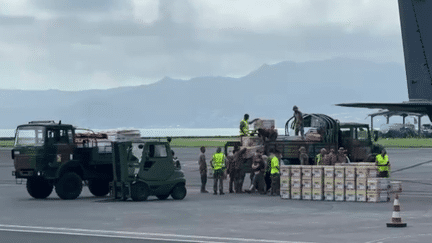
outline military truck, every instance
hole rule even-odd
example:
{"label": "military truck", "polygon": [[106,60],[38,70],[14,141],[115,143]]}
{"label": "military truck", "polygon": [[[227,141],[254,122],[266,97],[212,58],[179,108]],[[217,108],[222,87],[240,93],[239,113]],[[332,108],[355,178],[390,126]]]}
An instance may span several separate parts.
{"label": "military truck", "polygon": [[[113,154],[113,143],[107,139],[107,135],[103,133],[95,133],[89,130],[81,130],[71,125],[52,121],[34,121],[17,127],[16,131],[14,148],[12,150],[12,157],[15,169],[12,174],[17,179],[27,179],[26,184],[27,191],[32,197],[40,199],[48,197],[52,192],[54,188],[58,196],[62,199],[75,199],[80,195],[83,187],[83,181],[87,183],[91,193],[96,196],[106,196],[110,191],[110,182],[118,178],[118,171],[128,164],[120,154],[126,154],[126,148],[116,144],[117,152]],[[173,164],[171,152],[166,158],[152,158],[147,161],[142,175],[150,181],[157,181],[158,178],[163,177],[174,171],[171,166],[165,167],[172,172],[164,171],[158,163],[165,165],[169,160]],[[155,184],[148,183],[149,187],[153,190]],[[174,193],[174,198],[179,198],[178,193]],[[142,188],[138,186],[133,186],[131,189]],[[163,197],[157,190],[156,195]],[[170,152],[169,143],[166,148]],[[120,163],[126,164],[118,167]],[[123,152],[120,148],[125,149]]]}
{"label": "military truck", "polygon": [[185,185],[186,181],[183,173],[180,168],[175,166],[170,147],[169,142],[145,141],[141,141],[118,142],[113,144],[113,169],[114,174],[112,184],[111,182],[112,193],[115,199],[127,200],[129,198],[135,201],[141,201],[146,200],[148,196],[155,195],[158,199],[163,200],[167,199],[170,195],[175,200],[181,200],[186,196],[187,192]]}
{"label": "military truck", "polygon": [[264,148],[265,154],[269,155],[269,150],[276,149],[282,153],[282,160],[284,164],[300,164],[299,157],[299,151],[300,147],[305,147],[309,157],[309,164],[313,165],[315,157],[323,147],[328,150],[333,149],[337,151],[339,147],[344,147],[347,151],[349,159],[353,162],[373,162],[376,155],[380,152],[383,147],[372,142],[372,135],[377,140],[377,133],[371,134],[368,124],[354,123],[341,123],[337,120],[323,114],[303,114],[305,133],[305,137],[298,136],[294,136],[294,132],[292,124],[294,117],[292,117],[285,123],[285,135],[279,135],[276,140],[267,140],[265,141],[258,137],[242,137],[240,142],[231,141],[226,144],[226,149],[231,146],[247,147],[250,152],[249,157],[257,148]]}
{"label": "military truck", "polygon": [[83,180],[87,181],[91,193],[96,196],[103,196],[109,194],[109,182],[113,179],[112,166],[112,154],[108,146],[102,147],[98,144],[98,140],[106,139],[106,135],[94,133],[87,131],[86,133],[76,134],[76,128],[68,124],[61,124],[61,120],[57,123],[53,121],[33,121],[26,124],[18,126],[16,130],[14,147],[12,150],[12,157],[15,169],[12,173],[17,179],[27,179],[26,186],[28,192],[32,197],[40,199],[48,197],[51,193],[54,187],[57,194],[61,199],[76,199],[81,193],[83,185]]}

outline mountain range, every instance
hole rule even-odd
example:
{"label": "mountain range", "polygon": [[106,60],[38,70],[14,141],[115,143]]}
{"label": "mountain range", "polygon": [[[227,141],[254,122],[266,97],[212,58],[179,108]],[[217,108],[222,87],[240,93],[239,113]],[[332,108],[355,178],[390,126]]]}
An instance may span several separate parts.
{"label": "mountain range", "polygon": [[192,128],[222,128],[237,127],[244,114],[248,113],[252,119],[257,117],[275,119],[277,127],[283,128],[285,123],[292,115],[292,105],[297,105],[303,113],[323,113],[343,121],[351,121],[369,123],[365,118],[372,110],[338,107],[333,104],[349,102],[399,102],[408,100],[404,65],[395,63],[377,63],[361,60],[337,58],[328,60],[299,63],[287,61],[269,65],[265,64],[245,76],[237,78],[227,77],[198,77],[187,80],[175,79],[166,77],[153,84],[104,90],[69,91],[51,90],[40,91],[32,90],[0,90],[0,110],[4,118],[0,124],[0,128],[9,129],[32,120],[58,120],[78,126],[96,129],[127,128],[162,128],[169,127]]}

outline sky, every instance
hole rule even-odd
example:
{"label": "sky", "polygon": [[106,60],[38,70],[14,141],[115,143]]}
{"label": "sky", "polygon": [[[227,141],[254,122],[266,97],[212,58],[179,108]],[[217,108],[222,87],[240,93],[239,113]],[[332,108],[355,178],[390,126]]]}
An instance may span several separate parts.
{"label": "sky", "polygon": [[186,80],[194,77],[209,76],[242,77],[264,64],[272,64],[284,61],[303,62],[341,57],[382,62],[394,62],[403,64],[403,53],[397,0],[391,0],[218,0],[59,0],[0,0],[0,89],[53,90],[76,91],[90,89],[103,89],[150,84],[167,77]]}

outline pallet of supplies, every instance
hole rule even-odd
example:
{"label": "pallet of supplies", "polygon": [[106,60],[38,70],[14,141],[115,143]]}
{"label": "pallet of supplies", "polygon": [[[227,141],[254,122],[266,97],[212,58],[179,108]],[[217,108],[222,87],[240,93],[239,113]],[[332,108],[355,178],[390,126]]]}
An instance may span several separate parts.
{"label": "pallet of supplies", "polygon": [[346,201],[355,202],[356,200],[356,190],[354,189],[355,190],[349,189],[348,188],[345,192],[345,199]]}
{"label": "pallet of supplies", "polygon": [[301,189],[302,187],[302,182],[300,178],[293,178],[293,176],[290,180],[291,184],[291,187],[292,189],[297,188]]}
{"label": "pallet of supplies", "polygon": [[367,191],[365,190],[357,190],[356,193],[356,201],[361,202],[366,202],[367,200]]}
{"label": "pallet of supplies", "polygon": [[356,178],[356,167],[354,166],[346,166],[345,169],[345,178],[348,180],[355,180]]}
{"label": "pallet of supplies", "polygon": [[301,200],[302,198],[302,192],[301,187],[299,188],[291,188],[291,199],[296,200]]}
{"label": "pallet of supplies", "polygon": [[389,179],[387,178],[368,178],[367,183],[367,190],[374,191],[378,191],[386,190],[390,189],[391,185]]}
{"label": "pallet of supplies", "polygon": [[345,167],[343,166],[335,166],[334,168],[335,178],[345,178]]}
{"label": "pallet of supplies", "polygon": [[324,178],[334,178],[335,176],[335,167],[333,166],[323,166],[324,172]]}
{"label": "pallet of supplies", "polygon": [[284,189],[285,189],[285,190],[290,188],[290,186],[291,178],[287,176],[280,176],[280,186],[281,190]]}
{"label": "pallet of supplies", "polygon": [[280,168],[280,176],[291,177],[291,166],[289,165],[281,165]]}
{"label": "pallet of supplies", "polygon": [[282,199],[290,199],[290,191],[288,190],[282,190],[281,188],[280,195]]}
{"label": "pallet of supplies", "polygon": [[291,177],[294,178],[301,178],[302,176],[302,166],[300,165],[292,165],[291,168]]}
{"label": "pallet of supplies", "polygon": [[324,200],[327,201],[334,201],[335,199],[335,195],[334,191],[324,191]]}

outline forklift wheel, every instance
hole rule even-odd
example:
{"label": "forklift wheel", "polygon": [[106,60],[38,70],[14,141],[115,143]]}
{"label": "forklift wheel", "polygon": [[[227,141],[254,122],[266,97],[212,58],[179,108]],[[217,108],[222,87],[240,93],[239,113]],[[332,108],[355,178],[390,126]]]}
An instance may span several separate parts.
{"label": "forklift wheel", "polygon": [[177,184],[173,189],[171,193],[172,198],[175,200],[181,200],[186,196],[187,192],[185,185],[181,184]]}
{"label": "forklift wheel", "polygon": [[133,201],[145,201],[149,195],[149,189],[147,185],[145,183],[141,182],[137,182],[137,183],[131,185],[131,197]]}

